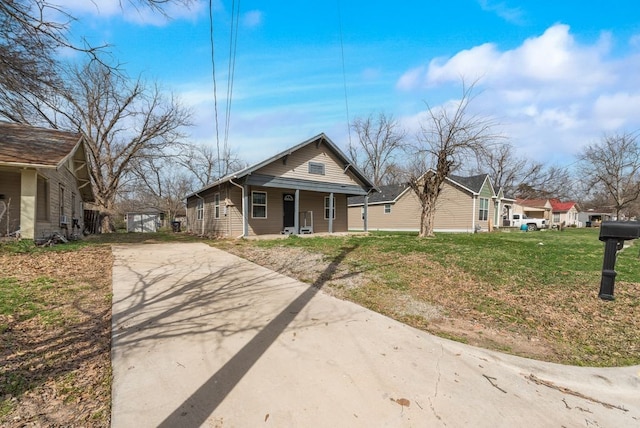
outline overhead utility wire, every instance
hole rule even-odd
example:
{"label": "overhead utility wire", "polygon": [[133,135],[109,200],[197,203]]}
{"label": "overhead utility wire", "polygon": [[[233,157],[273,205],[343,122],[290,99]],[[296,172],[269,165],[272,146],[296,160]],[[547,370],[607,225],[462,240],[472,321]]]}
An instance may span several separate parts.
{"label": "overhead utility wire", "polygon": [[231,107],[232,99],[237,48],[237,44],[240,12],[240,0],[232,2],[232,13],[230,34],[229,53],[228,81],[227,88],[227,97],[225,117],[225,129],[224,136],[223,155],[225,155],[228,147],[228,140],[230,127]]}
{"label": "overhead utility wire", "polygon": [[209,12],[210,34],[211,55],[212,71],[213,85],[214,107],[215,131],[217,152],[218,166],[218,174],[220,174],[221,170],[219,127],[218,118],[217,95],[216,70],[215,63],[214,33],[213,9],[212,0],[209,0]]}
{"label": "overhead utility wire", "polygon": [[348,136],[349,142],[350,147],[352,143],[351,138],[351,130],[348,98],[346,78],[346,72],[345,61],[344,48],[343,37],[342,24],[341,13],[340,0],[337,0],[337,8],[339,28],[340,40],[341,51],[342,67],[343,77],[344,93],[347,123]]}

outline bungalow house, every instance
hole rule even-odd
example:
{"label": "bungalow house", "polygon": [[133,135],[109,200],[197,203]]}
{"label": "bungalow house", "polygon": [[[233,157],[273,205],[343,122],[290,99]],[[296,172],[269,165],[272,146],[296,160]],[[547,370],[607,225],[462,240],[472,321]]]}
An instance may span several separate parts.
{"label": "bungalow house", "polygon": [[514,214],[525,214],[528,218],[545,219],[549,225],[551,221],[551,213],[552,207],[550,201],[547,199],[531,199],[517,198],[512,208]]}
{"label": "bungalow house", "polygon": [[579,212],[577,203],[573,201],[562,202],[558,199],[550,199],[550,203],[552,208],[552,216],[551,225],[559,225],[564,223],[565,226],[582,226],[582,224],[579,220],[578,216]]}
{"label": "bungalow house", "polygon": [[35,127],[22,124],[0,122],[0,235],[19,235],[23,238],[30,239],[51,235],[54,231],[66,235],[80,232],[84,229],[83,214],[83,203],[94,201],[85,149],[84,139],[81,134]]}
{"label": "bungalow house", "polygon": [[243,237],[270,234],[301,234],[321,232],[329,233],[347,231],[347,197],[356,195],[365,196],[375,190],[374,186],[351,162],[337,146],[324,134],[320,134],[266,160],[227,176],[187,196],[187,230],[197,234],[227,237]]}
{"label": "bungalow house", "polygon": [[[499,224],[499,217],[504,201],[494,191],[487,174],[468,177],[452,175],[446,179],[443,189],[437,201],[434,230],[438,232],[465,232],[470,233],[480,230],[486,231]],[[372,194],[367,202],[363,196],[349,198],[349,230],[363,230],[365,216],[369,230],[404,231],[419,231],[420,225],[421,205],[414,191],[407,184],[397,185],[381,186],[378,193]]]}

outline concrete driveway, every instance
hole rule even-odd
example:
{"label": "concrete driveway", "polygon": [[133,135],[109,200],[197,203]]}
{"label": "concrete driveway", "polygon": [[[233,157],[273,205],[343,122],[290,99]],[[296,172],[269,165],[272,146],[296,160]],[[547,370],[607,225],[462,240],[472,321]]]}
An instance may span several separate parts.
{"label": "concrete driveway", "polygon": [[582,368],[550,364],[492,352],[435,337],[358,306],[326,295],[315,287],[304,284],[204,244],[171,244],[116,245],[113,275],[113,380],[112,427],[468,427],[640,427],[640,366],[610,369]]}

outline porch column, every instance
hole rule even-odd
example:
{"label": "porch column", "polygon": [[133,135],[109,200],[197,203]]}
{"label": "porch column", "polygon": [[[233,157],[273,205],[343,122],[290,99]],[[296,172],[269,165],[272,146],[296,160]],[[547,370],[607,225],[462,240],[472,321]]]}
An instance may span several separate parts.
{"label": "porch column", "polygon": [[363,220],[364,224],[364,231],[367,232],[368,232],[368,203],[369,197],[367,193],[364,198],[364,205],[363,207],[364,211],[363,216],[364,216]]}
{"label": "porch column", "polygon": [[243,226],[243,237],[247,237],[249,234],[248,220],[249,218],[249,187],[246,183],[243,187],[243,204],[242,208]]}
{"label": "porch column", "polygon": [[329,216],[328,231],[329,233],[333,233],[333,219],[335,211],[334,203],[333,202],[334,194],[332,191],[329,195]]}
{"label": "porch column", "polygon": [[[22,238],[29,239],[35,239],[36,211],[37,179],[37,170],[21,170],[21,187],[20,210],[20,233]],[[60,215],[58,210],[54,213],[52,213],[53,219],[53,223],[58,224],[60,219],[56,216]]]}
{"label": "porch column", "polygon": [[299,197],[300,193],[299,189],[295,189],[294,204],[294,224],[295,234],[299,234],[300,233],[299,226]]}

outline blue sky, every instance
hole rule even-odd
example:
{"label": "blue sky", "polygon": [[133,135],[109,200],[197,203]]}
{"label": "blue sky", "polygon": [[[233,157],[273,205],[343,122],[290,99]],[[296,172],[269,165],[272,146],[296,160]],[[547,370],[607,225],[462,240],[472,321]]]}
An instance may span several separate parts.
{"label": "blue sky", "polygon": [[[462,79],[477,82],[471,111],[493,118],[499,125],[497,130],[506,136],[521,155],[551,164],[570,165],[581,148],[597,141],[606,133],[640,130],[640,8],[632,1],[593,2],[575,1],[516,1],[468,0],[383,2],[379,1],[339,0],[330,2],[245,0],[241,1],[228,144],[244,159],[252,164],[322,132],[344,149],[349,140],[348,121],[380,112],[392,115],[411,132],[417,130],[427,104],[434,107],[459,99]],[[117,0],[57,0],[79,19],[72,26],[72,37],[84,37],[92,43],[109,43],[112,54],[131,75],[158,81],[167,91],[172,91],[194,111],[194,127],[190,130],[192,142],[216,144],[208,1],[195,2],[191,8],[173,7],[168,10],[171,20],[126,6],[121,10]],[[233,2],[214,0],[214,28],[219,134],[223,140],[230,54],[229,43]]]}

